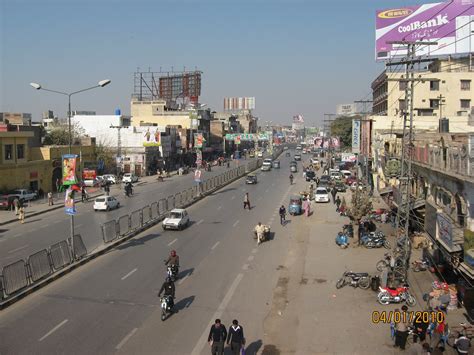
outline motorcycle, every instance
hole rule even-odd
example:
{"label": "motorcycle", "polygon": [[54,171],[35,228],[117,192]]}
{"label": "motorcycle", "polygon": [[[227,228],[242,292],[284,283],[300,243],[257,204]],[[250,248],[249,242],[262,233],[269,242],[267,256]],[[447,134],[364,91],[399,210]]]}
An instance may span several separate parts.
{"label": "motorcycle", "polygon": [[163,321],[167,318],[168,314],[170,314],[172,313],[172,309],[170,308],[171,300],[170,301],[171,296],[169,295],[165,295],[160,298],[161,309],[161,320]]}
{"label": "motorcycle", "polygon": [[383,259],[378,261],[376,265],[376,267],[377,271],[381,272],[382,271],[386,268],[390,267],[392,259],[393,258],[394,267],[402,267],[403,265],[403,260],[399,257],[395,257],[388,253],[385,253]]}
{"label": "motorcycle", "polygon": [[345,233],[341,232],[339,232],[335,239],[336,244],[342,248],[347,248],[349,244],[348,241],[348,237]]}
{"label": "motorcycle", "polygon": [[391,303],[398,303],[405,302],[408,306],[412,307],[416,305],[416,300],[414,296],[410,292],[408,286],[404,286],[393,289],[386,287],[385,288],[379,287],[378,302],[383,305],[387,305]]}
{"label": "motorcycle", "polygon": [[176,281],[179,269],[180,268],[176,265],[168,265],[167,268],[167,277],[170,277],[173,282],[175,282]]}
{"label": "motorcycle", "polygon": [[[269,240],[270,234],[270,226],[266,225],[264,225],[264,231],[262,239],[259,241],[263,242]],[[253,234],[253,236],[256,241],[257,238],[257,233],[254,229]]]}
{"label": "motorcycle", "polygon": [[349,285],[355,288],[359,287],[363,289],[368,289],[370,286],[370,277],[368,273],[355,273],[351,271],[347,271],[343,273],[342,277],[338,280],[336,284],[336,288],[339,289],[345,286],[345,285]]}
{"label": "motorcycle", "polygon": [[371,232],[372,233],[362,235],[362,236],[360,240],[362,245],[363,245],[367,248],[381,248],[382,246],[387,249],[391,249],[391,245],[389,241],[385,239],[385,236]]}

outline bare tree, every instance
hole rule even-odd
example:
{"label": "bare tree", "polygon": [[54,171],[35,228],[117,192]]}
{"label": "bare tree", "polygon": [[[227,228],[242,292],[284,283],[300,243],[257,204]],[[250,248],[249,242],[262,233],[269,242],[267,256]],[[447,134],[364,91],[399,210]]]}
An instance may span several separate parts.
{"label": "bare tree", "polygon": [[[69,128],[68,123],[58,122],[51,125],[51,130],[45,133],[43,143],[45,145],[69,145]],[[76,122],[72,122],[71,126],[72,144],[79,139],[85,135],[85,132],[81,126]]]}
{"label": "bare tree", "polygon": [[350,217],[353,227],[354,237],[354,241],[360,246],[359,226],[362,218],[371,212],[373,208],[371,198],[367,190],[360,191],[358,185],[355,192],[352,192],[351,206],[348,210],[348,216]]}

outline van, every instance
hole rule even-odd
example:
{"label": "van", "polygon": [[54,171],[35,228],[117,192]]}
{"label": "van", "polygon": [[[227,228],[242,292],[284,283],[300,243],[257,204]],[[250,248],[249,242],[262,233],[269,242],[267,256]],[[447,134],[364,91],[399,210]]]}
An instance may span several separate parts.
{"label": "van", "polygon": [[261,171],[270,171],[272,167],[272,161],[269,159],[265,159],[263,163],[262,164]]}

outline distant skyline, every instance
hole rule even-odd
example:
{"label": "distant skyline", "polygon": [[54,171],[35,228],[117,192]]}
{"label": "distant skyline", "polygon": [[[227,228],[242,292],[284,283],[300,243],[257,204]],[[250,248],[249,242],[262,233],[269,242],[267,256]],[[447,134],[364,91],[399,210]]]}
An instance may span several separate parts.
{"label": "distant skyline", "polygon": [[255,114],[261,120],[290,125],[293,114],[303,114],[306,125],[321,125],[326,113],[335,113],[336,105],[364,98],[370,93],[370,84],[383,69],[383,65],[374,61],[375,10],[417,4],[427,2],[398,0],[386,1],[354,0],[330,1],[224,1],[136,1],[14,0],[3,0],[0,4],[0,111],[27,112],[32,114],[34,120],[40,120],[43,111],[52,110],[62,118],[66,115],[68,98],[29,87],[29,82],[38,82],[48,89],[71,92],[91,86],[103,79],[113,80],[109,86],[73,96],[72,110],[95,111],[99,114],[113,114],[117,107],[125,114],[130,114],[130,101],[133,90],[133,74],[137,69],[154,71],[198,68],[203,71],[201,102],[216,111],[223,111],[223,98],[229,96],[254,96],[257,100]]}

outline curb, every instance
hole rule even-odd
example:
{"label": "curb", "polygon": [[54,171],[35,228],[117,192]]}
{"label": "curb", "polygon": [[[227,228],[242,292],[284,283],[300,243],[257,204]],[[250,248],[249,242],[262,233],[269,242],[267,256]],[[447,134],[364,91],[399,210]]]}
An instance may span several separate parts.
{"label": "curb", "polygon": [[[128,235],[121,237],[100,249],[92,253],[87,255],[40,281],[18,292],[0,303],[0,311],[22,299],[28,295],[38,290],[79,267],[115,248],[117,246],[131,239],[137,235],[158,224],[165,218],[166,213],[152,220],[128,234]],[[246,169],[242,176],[238,176],[230,180],[225,184],[221,186],[218,186],[204,193],[202,193],[193,200],[183,204],[179,207],[184,208],[189,207],[204,199],[206,197],[244,177],[249,173],[259,169],[258,163],[256,169],[249,171]],[[64,205],[56,207],[59,208],[64,206]],[[277,157],[282,154],[280,153]]]}

